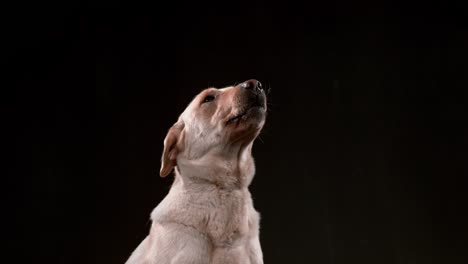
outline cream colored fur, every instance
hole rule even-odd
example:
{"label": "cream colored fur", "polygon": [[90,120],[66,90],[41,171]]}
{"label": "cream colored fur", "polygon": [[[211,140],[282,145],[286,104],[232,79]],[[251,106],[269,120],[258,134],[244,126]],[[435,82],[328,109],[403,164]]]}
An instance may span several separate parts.
{"label": "cream colored fur", "polygon": [[[162,159],[161,176],[167,176],[174,168],[175,180],[167,196],[153,211],[151,215],[152,225],[149,234],[132,254],[126,264],[262,264],[263,260],[259,239],[259,215],[254,208],[248,187],[255,173],[255,167],[251,152],[253,143],[264,124],[266,113],[266,99],[264,91],[254,85],[258,81],[250,80],[245,83],[221,89],[208,88],[196,96],[169,131],[164,143],[164,151]],[[253,85],[254,89],[246,89],[248,82]]]}

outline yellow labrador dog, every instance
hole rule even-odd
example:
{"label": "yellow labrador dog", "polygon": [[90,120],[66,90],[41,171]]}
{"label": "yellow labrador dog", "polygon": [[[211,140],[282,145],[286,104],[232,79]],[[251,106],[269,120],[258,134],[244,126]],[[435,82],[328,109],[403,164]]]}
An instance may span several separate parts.
{"label": "yellow labrador dog", "polygon": [[255,173],[254,161],[251,154],[253,142],[260,132],[265,122],[266,114],[266,94],[258,80],[249,80],[238,85],[220,89],[208,88],[196,96],[169,131],[165,139],[160,175],[165,178],[174,168],[175,180],[168,194],[151,214],[152,224],[149,234],[131,255],[126,264],[257,264],[264,263],[259,238],[259,215],[254,208],[248,188]]}

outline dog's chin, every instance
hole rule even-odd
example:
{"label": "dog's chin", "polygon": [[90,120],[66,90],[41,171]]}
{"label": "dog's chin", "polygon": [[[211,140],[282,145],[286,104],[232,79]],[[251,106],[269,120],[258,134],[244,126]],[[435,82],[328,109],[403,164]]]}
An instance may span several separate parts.
{"label": "dog's chin", "polygon": [[235,116],[230,118],[225,127],[230,142],[245,142],[243,143],[251,142],[255,139],[261,130],[265,122],[266,114],[266,109],[263,107],[254,106],[247,109],[239,114]]}

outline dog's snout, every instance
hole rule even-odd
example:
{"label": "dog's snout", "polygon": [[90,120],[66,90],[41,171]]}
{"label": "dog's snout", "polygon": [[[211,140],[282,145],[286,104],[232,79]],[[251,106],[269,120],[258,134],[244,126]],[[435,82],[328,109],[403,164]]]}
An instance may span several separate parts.
{"label": "dog's snout", "polygon": [[245,81],[242,85],[242,87],[248,90],[258,91],[262,91],[263,89],[262,84],[257,80],[253,79]]}

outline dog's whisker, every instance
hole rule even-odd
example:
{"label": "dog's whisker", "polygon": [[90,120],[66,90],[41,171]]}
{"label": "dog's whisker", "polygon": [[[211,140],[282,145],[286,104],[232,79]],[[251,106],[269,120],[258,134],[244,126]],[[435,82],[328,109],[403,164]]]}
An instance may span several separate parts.
{"label": "dog's whisker", "polygon": [[271,91],[271,85],[269,81],[268,80],[268,84],[267,87],[265,91],[266,95],[269,95]]}
{"label": "dog's whisker", "polygon": [[260,135],[259,134],[258,138],[261,143],[265,143],[264,142]]}

